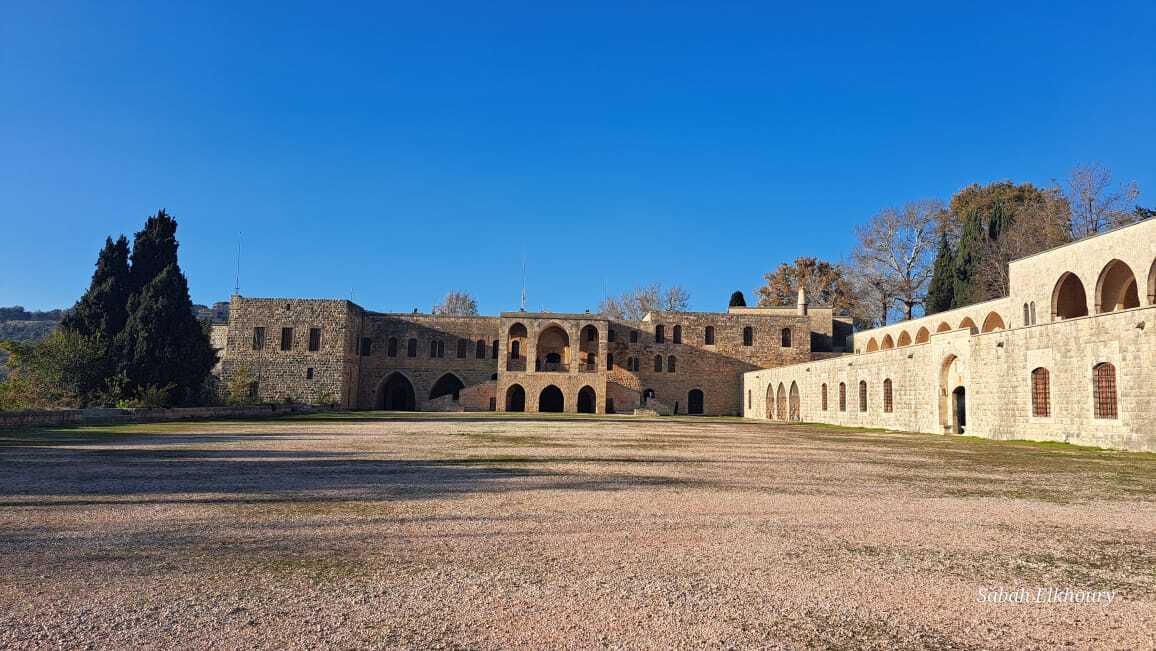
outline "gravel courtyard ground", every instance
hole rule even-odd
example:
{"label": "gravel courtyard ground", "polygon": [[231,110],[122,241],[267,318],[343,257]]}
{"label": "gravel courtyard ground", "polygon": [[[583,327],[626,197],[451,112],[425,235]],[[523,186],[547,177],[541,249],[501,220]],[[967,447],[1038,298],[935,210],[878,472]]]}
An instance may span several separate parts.
{"label": "gravel courtyard ground", "polygon": [[[356,413],[260,422],[181,423],[0,434],[0,647],[204,648],[395,647],[1041,648],[1057,646],[1134,649],[1156,647],[1156,456],[1043,445],[749,422],[738,419],[500,418],[493,415],[394,416]],[[1112,603],[1033,603],[1040,589],[1115,592]],[[1032,603],[981,603],[980,592],[1022,590]]]}

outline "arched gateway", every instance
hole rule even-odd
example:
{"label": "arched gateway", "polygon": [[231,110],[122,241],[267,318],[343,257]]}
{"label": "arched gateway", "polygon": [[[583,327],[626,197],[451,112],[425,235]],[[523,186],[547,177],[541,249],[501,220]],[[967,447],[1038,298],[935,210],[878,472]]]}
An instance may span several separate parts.
{"label": "arched gateway", "polygon": [[379,386],[375,399],[375,405],[377,409],[389,411],[414,411],[416,407],[416,400],[413,386],[409,379],[400,373],[394,372],[388,376]]}

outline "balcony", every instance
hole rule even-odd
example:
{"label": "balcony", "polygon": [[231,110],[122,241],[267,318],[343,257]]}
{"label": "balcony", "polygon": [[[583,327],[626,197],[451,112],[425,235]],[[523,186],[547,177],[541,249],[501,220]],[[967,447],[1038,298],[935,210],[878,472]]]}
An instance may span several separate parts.
{"label": "balcony", "polygon": [[598,372],[597,363],[591,362],[581,362],[578,368],[579,372],[584,373],[594,373]]}
{"label": "balcony", "polygon": [[507,364],[507,372],[524,372],[527,366],[525,357],[516,358],[508,359]]}
{"label": "balcony", "polygon": [[568,373],[570,369],[568,364],[561,362],[537,362],[535,370],[539,372]]}

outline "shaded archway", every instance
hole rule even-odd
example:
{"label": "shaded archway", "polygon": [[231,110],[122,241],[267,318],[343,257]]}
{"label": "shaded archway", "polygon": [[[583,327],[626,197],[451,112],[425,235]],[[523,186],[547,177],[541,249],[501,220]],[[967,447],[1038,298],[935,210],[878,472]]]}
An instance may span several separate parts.
{"label": "shaded archway", "polygon": [[594,372],[598,370],[597,366],[599,355],[599,333],[597,328],[592,325],[586,325],[580,330],[579,339],[579,347],[581,362],[582,366],[580,370],[587,372]]}
{"label": "shaded archway", "polygon": [[538,411],[546,413],[559,413],[564,411],[564,396],[561,390],[557,387],[553,385],[549,385],[540,392],[539,398]]}
{"label": "shaded archway", "polygon": [[780,383],[776,392],[776,419],[782,421],[786,421],[788,417],[788,412],[787,395],[785,385]]}
{"label": "shaded archway", "polygon": [[958,358],[954,355],[950,354],[941,362],[938,392],[939,396],[939,412],[941,424],[944,433],[958,434],[962,433],[962,428],[966,423],[966,409],[963,400],[964,394],[964,383]]}
{"label": "shaded archway", "polygon": [[796,382],[793,381],[790,389],[789,400],[789,420],[792,422],[797,422],[801,420],[801,403],[799,389]]}
{"label": "shaded archway", "polygon": [[982,328],[982,332],[985,333],[1006,329],[1005,322],[999,314],[993,311],[986,316]]}
{"label": "shaded archway", "polygon": [[946,322],[941,322],[936,329],[936,333],[941,333],[950,331],[952,329],[950,325]]}
{"label": "shaded archway", "polygon": [[446,373],[439,378],[432,387],[428,398],[431,400],[447,395],[452,395],[452,398],[455,402],[459,400],[459,393],[465,386],[461,379],[452,373]]}
{"label": "shaded archway", "polygon": [[879,346],[876,340],[873,337],[868,340],[866,347],[866,352],[874,352],[879,350]]}
{"label": "shaded archway", "polygon": [[967,329],[973,334],[978,333],[978,328],[973,320],[969,317],[966,317],[960,322],[959,329]]}
{"label": "shaded archway", "polygon": [[389,411],[414,411],[416,407],[416,399],[413,386],[409,379],[400,373],[394,372],[389,375],[378,387],[375,399],[375,405],[377,409]]}
{"label": "shaded archway", "polygon": [[596,394],[593,388],[589,386],[583,386],[579,391],[577,395],[577,400],[576,404],[578,413],[587,413],[592,414],[596,412]]}
{"label": "shaded archway", "polygon": [[891,349],[895,347],[894,340],[890,334],[888,334],[883,337],[880,347],[881,350],[886,350]]}
{"label": "shaded archway", "polygon": [[1095,308],[1096,313],[1104,313],[1118,310],[1135,308],[1140,306],[1139,296],[1136,278],[1130,267],[1125,263],[1117,259],[1112,259],[1103,269],[1097,282]]}
{"label": "shaded archway", "polygon": [[545,372],[569,372],[570,346],[569,335],[560,326],[552,325],[543,330],[538,336],[536,369]]}
{"label": "shaded archway", "polygon": [[1156,305],[1156,261],[1154,261],[1150,269],[1148,277],[1148,284],[1147,288],[1148,292],[1148,299],[1149,305]]}
{"label": "shaded archway", "polygon": [[506,396],[506,405],[505,410],[511,412],[525,412],[525,390],[520,384],[513,384],[507,389]]}
{"label": "shaded archway", "polygon": [[1074,318],[1088,315],[1088,306],[1085,289],[1079,278],[1071,272],[1065,272],[1057,282],[1052,295],[1052,320]]}
{"label": "shaded archway", "polygon": [[917,344],[927,343],[929,341],[930,331],[925,327],[921,327],[916,334],[914,343]]}
{"label": "shaded archway", "polygon": [[774,420],[776,412],[775,407],[775,388],[773,384],[768,384],[766,392],[765,403],[765,408],[766,418],[769,420]]}
{"label": "shaded archway", "polygon": [[897,342],[897,347],[903,347],[911,345],[912,341],[910,334],[906,331],[900,332]]}
{"label": "shaded archway", "polygon": [[702,391],[698,389],[693,389],[688,392],[687,405],[687,413],[691,415],[700,415],[704,413],[704,395]]}

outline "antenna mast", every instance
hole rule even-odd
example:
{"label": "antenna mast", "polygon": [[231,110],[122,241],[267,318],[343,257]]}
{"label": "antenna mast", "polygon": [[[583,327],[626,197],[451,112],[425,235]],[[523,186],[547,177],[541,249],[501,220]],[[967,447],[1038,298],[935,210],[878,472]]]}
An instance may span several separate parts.
{"label": "antenna mast", "polygon": [[520,300],[520,310],[524,312],[526,308],[526,258],[523,252],[522,263],[522,284]]}
{"label": "antenna mast", "polygon": [[241,264],[241,233],[238,233],[237,248],[236,256],[235,277],[234,295],[240,295],[239,283]]}

